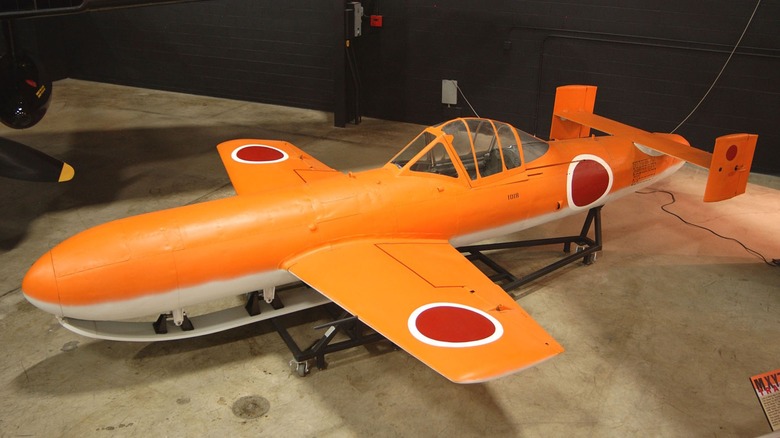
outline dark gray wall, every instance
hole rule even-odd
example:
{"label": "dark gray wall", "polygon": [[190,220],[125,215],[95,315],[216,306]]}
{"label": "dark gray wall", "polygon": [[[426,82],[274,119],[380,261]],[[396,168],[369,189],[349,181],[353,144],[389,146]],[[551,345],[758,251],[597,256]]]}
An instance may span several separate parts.
{"label": "dark gray wall", "polygon": [[262,0],[221,0],[113,10],[39,19],[38,31],[52,35],[53,39],[68,41],[62,57],[67,60],[68,77],[284,105],[331,110],[333,98],[333,4],[319,0],[274,1]]}
{"label": "dark gray wall", "polygon": [[[713,82],[745,27],[756,5],[756,1],[627,1],[605,0],[581,1],[566,0],[473,2],[466,0],[389,2],[373,0],[364,2],[368,13],[382,13],[386,24],[382,30],[372,31],[356,42],[365,87],[364,111],[380,117],[434,123],[453,113],[440,105],[441,79],[455,79],[480,116],[502,119],[544,138],[548,133],[555,86],[574,83],[599,85],[596,112],[651,131],[671,131],[688,115]],[[732,132],[754,132],[760,135],[754,170],[780,175],[780,31],[780,2],[763,1],[740,46],[715,88],[694,115],[678,131],[695,145],[710,151],[715,137]],[[473,114],[460,97],[461,114]]]}
{"label": "dark gray wall", "polygon": [[[366,14],[383,14],[385,27],[375,30],[364,24],[365,35],[351,42],[362,82],[361,104],[365,116],[432,124],[457,114],[472,114],[463,103],[459,111],[441,106],[441,79],[455,79],[481,116],[501,119],[543,137],[548,133],[554,87],[572,82],[599,85],[596,112],[653,131],[671,131],[693,109],[715,78],[743,30],[756,4],[754,0],[719,1],[713,0],[551,0],[537,1],[499,0],[480,2],[469,0],[363,0]],[[77,78],[327,110],[333,110],[337,72],[333,60],[338,48],[335,1],[208,0],[202,2],[101,12],[36,20],[39,48],[57,71]],[[721,78],[704,103],[678,132],[703,149],[711,148],[715,136],[733,132],[755,132],[760,136],[753,170],[780,175],[780,31],[780,1],[764,0],[741,44]]]}

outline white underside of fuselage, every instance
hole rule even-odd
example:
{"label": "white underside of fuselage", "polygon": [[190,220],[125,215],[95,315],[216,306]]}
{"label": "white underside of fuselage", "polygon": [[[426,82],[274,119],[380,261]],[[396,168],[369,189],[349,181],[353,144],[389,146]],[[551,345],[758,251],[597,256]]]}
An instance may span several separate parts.
{"label": "white underside of fuselage", "polygon": [[259,304],[259,313],[249,314],[242,304],[231,307],[226,307],[203,314],[189,315],[189,327],[177,327],[169,321],[166,325],[166,330],[160,333],[151,321],[105,321],[83,320],[72,318],[59,318],[60,323],[69,330],[84,336],[107,340],[141,342],[151,342],[183,339],[211,334],[245,325],[275,318],[326,304],[331,302],[318,292],[304,286],[282,290],[275,295],[283,301],[283,307],[277,308],[261,300]]}
{"label": "white underside of fuselage", "polygon": [[76,306],[59,305],[43,302],[27,297],[30,302],[43,310],[61,317],[100,321],[132,319],[169,312],[208,302],[255,291],[297,282],[298,279],[286,270],[271,270],[252,274],[232,279],[215,281],[188,287],[184,287],[171,291],[161,291],[133,299],[118,301],[110,301],[96,304]]}

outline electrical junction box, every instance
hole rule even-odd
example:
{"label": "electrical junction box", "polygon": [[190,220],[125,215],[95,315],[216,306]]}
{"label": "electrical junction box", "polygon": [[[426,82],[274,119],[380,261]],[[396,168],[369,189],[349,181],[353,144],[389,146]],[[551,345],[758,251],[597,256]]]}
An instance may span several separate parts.
{"label": "electrical junction box", "polygon": [[457,80],[442,79],[442,104],[451,105],[457,105]]}
{"label": "electrical junction box", "polygon": [[[348,17],[348,31],[351,30],[351,35],[348,37],[358,37],[362,35],[362,19],[364,10],[362,4],[359,2],[347,2],[347,11],[352,11],[352,15]],[[351,28],[349,25],[351,23]]]}

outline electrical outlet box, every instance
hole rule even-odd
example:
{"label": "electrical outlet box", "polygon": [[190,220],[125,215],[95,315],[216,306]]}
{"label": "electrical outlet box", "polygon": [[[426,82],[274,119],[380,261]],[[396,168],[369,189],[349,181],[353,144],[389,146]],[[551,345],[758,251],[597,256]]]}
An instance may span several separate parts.
{"label": "electrical outlet box", "polygon": [[347,2],[347,11],[352,11],[352,15],[348,21],[350,21],[352,25],[350,30],[352,31],[350,37],[358,37],[362,35],[362,20],[364,9],[360,2]]}
{"label": "electrical outlet box", "polygon": [[442,79],[442,104],[451,105],[457,105],[457,80]]}

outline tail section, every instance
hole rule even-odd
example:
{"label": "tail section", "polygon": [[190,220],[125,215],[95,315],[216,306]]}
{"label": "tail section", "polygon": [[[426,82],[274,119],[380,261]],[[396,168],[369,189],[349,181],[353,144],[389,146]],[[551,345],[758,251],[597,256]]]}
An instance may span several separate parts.
{"label": "tail section", "polygon": [[704,197],[705,202],[725,200],[744,193],[756,145],[757,135],[751,134],[732,134],[717,138],[713,153],[688,146],[686,142],[681,141],[681,137],[647,132],[598,115],[593,114],[596,91],[596,86],[569,85],[557,88],[550,136],[552,140],[559,140],[589,137],[591,128],[615,136],[626,137],[637,146],[643,146],[708,169],[709,174]]}
{"label": "tail section", "polygon": [[597,87],[593,86],[575,85],[558,87],[553,110],[553,116],[550,134],[550,140],[561,140],[577,138],[584,138],[590,136],[590,127],[565,118],[565,114],[569,112],[580,112],[593,113],[595,102]]}
{"label": "tail section", "polygon": [[712,156],[712,161],[709,168],[709,174],[704,196],[704,202],[713,202],[728,199],[744,193],[748,178],[757,141],[757,135],[749,134],[732,134],[717,138]]}

